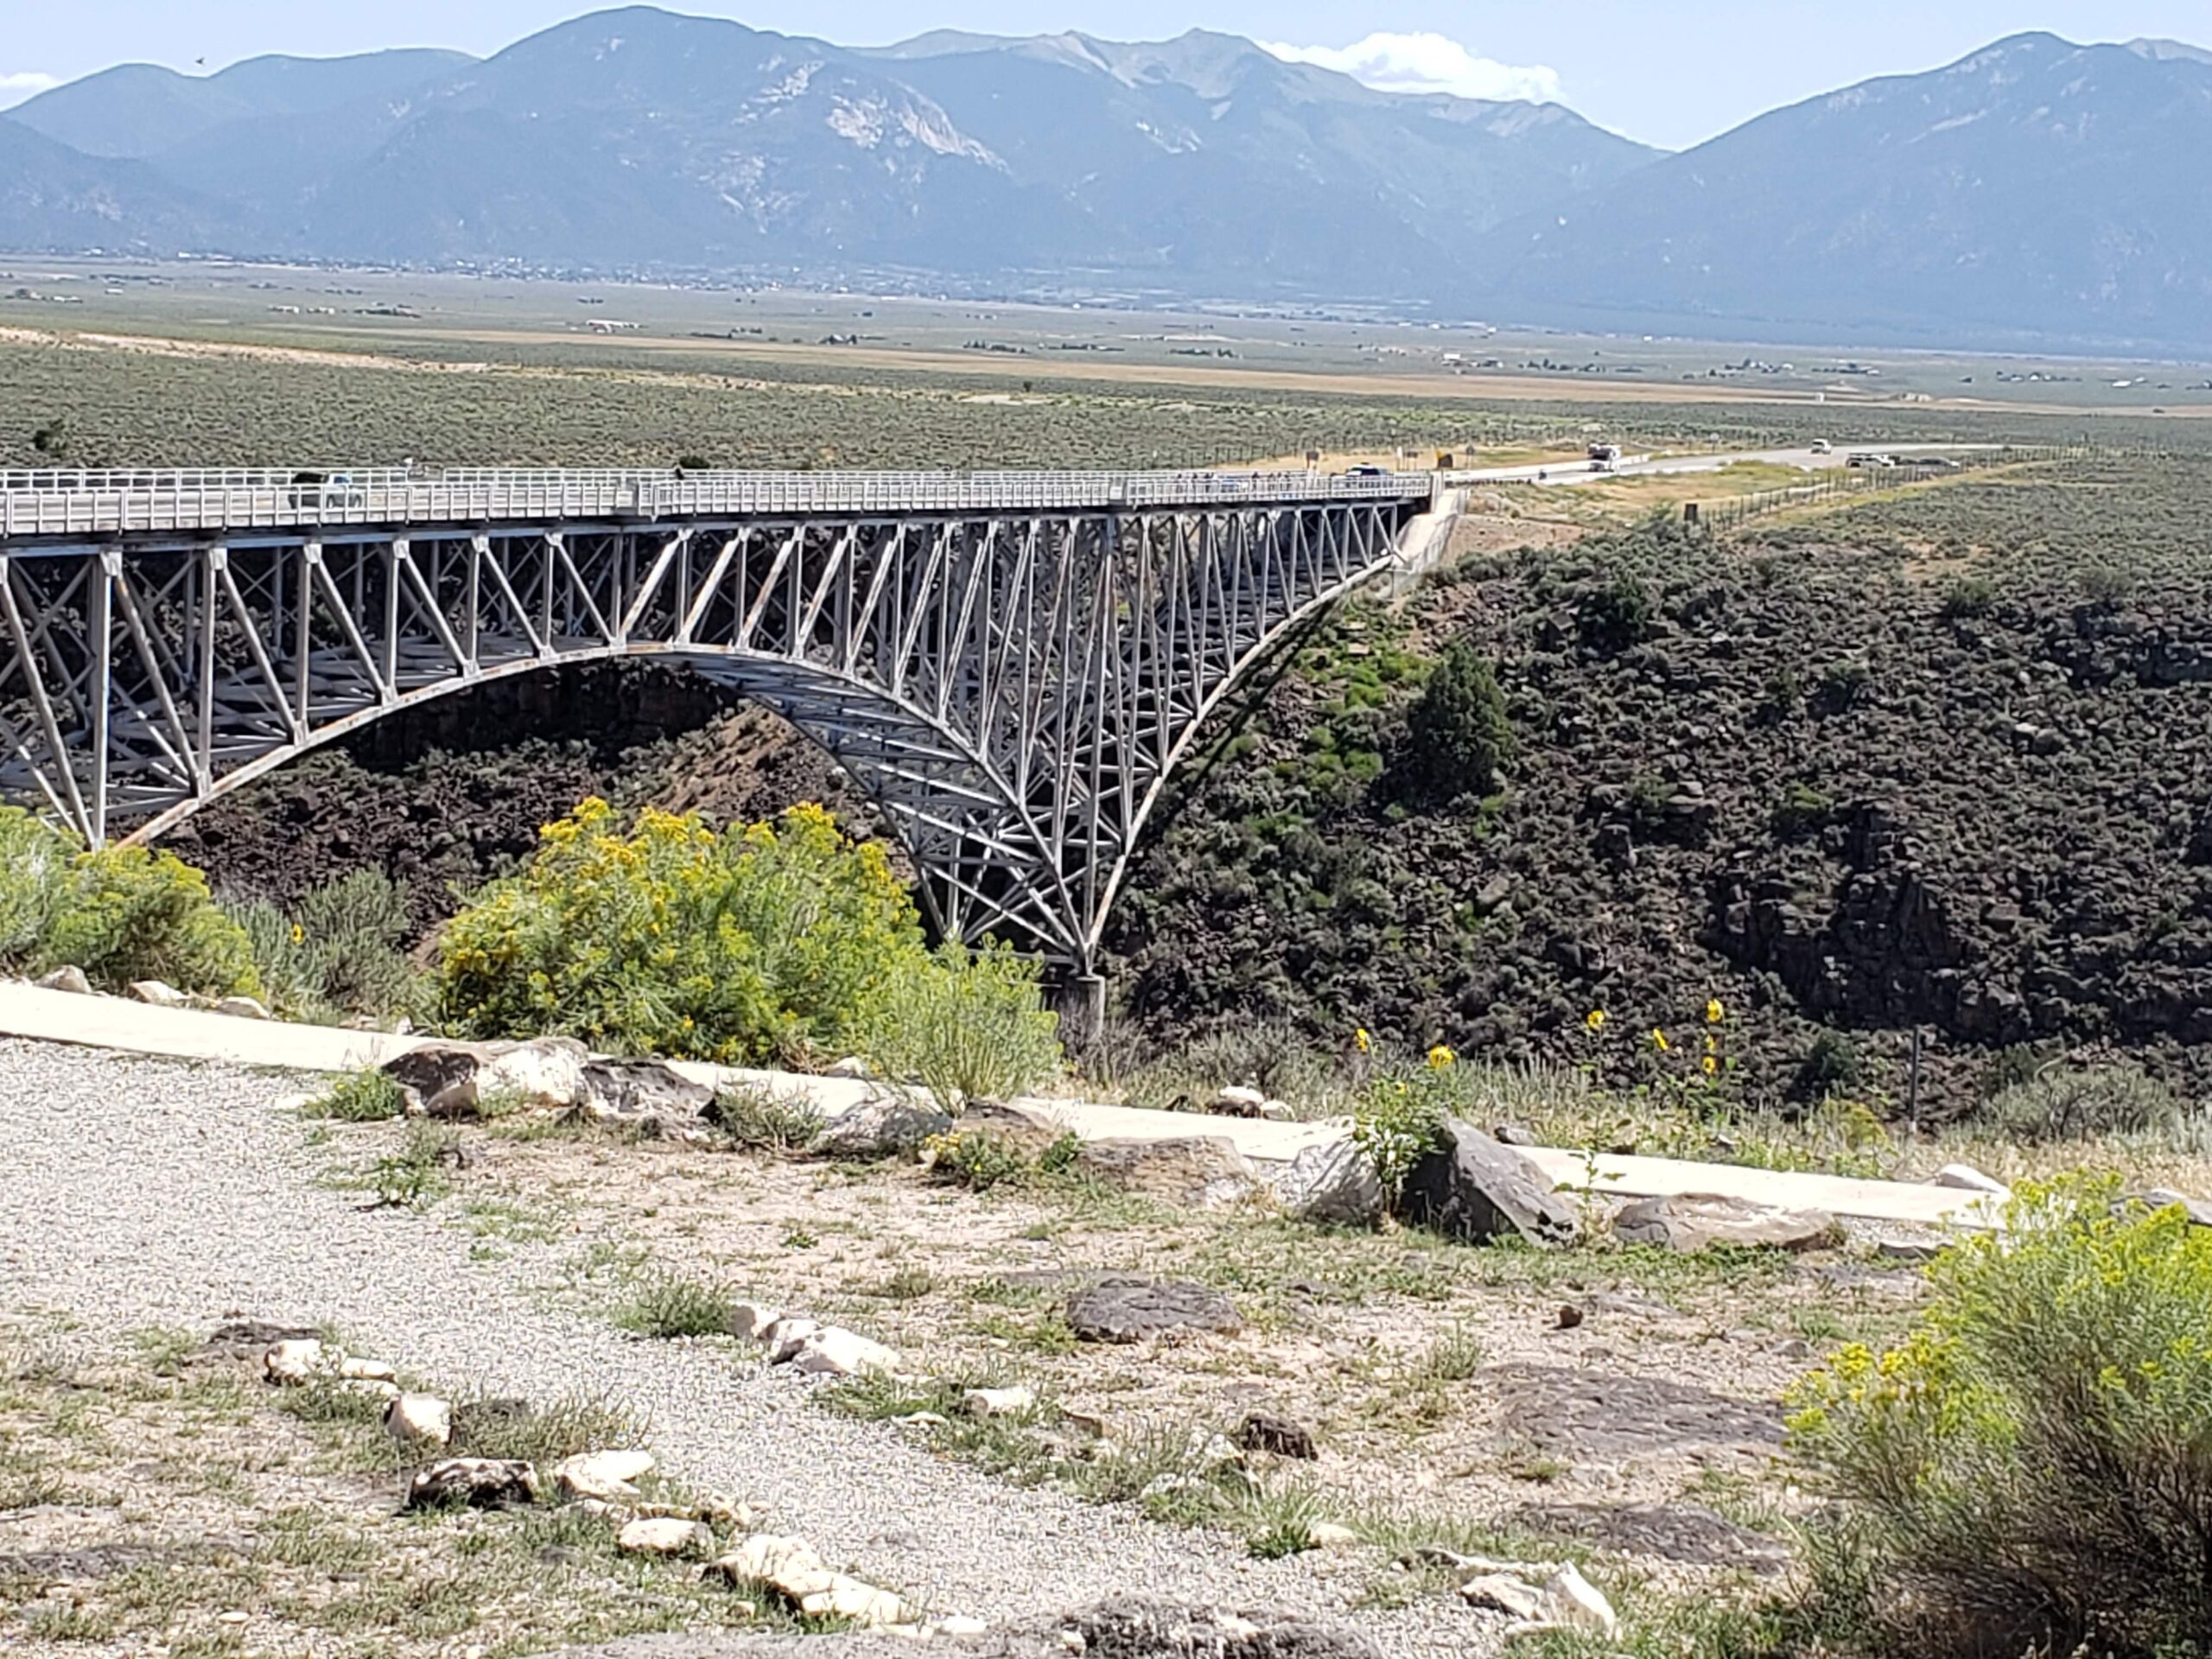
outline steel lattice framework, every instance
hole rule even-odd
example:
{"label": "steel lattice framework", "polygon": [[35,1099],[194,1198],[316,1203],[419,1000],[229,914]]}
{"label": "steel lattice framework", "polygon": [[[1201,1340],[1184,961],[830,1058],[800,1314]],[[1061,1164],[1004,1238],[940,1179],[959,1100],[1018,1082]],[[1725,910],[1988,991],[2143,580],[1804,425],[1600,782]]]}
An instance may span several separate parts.
{"label": "steel lattice framework", "polygon": [[48,810],[92,840],[150,837],[232,787],[398,708],[545,665],[632,657],[680,660],[776,710],[847,767],[897,827],[921,875],[925,904],[945,936],[1013,938],[1084,974],[1147,814],[1208,714],[1285,632],[1393,562],[1407,524],[1428,507],[1429,480],[1288,474],[358,474],[302,486],[292,474],[0,475],[0,795]]}

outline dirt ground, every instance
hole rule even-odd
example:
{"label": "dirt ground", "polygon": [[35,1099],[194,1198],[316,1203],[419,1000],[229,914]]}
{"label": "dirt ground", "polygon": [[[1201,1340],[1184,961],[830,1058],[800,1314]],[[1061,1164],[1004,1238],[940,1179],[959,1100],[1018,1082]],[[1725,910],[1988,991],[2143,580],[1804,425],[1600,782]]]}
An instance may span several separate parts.
{"label": "dirt ground", "polygon": [[[460,1131],[461,1166],[438,1208],[487,1251],[530,1250],[544,1261],[550,1292],[633,1325],[674,1288],[751,1300],[858,1330],[898,1348],[909,1383],[848,1389],[836,1408],[887,1417],[952,1411],[967,1387],[1029,1387],[1039,1408],[1002,1429],[919,1417],[914,1431],[1016,1478],[1104,1483],[1058,1459],[1072,1439],[1121,1448],[1235,1431],[1255,1411],[1291,1419],[1313,1435],[1316,1461],[1256,1455],[1251,1476],[1268,1496],[1236,1520],[1258,1551],[1290,1519],[1346,1525],[1364,1541],[1370,1595],[1379,1604],[1451,1588],[1407,1573],[1394,1558],[1418,1544],[1581,1554],[1616,1600],[1747,1582],[1784,1567],[1774,1522],[1800,1502],[1783,1455],[1782,1399],[1788,1387],[1837,1343],[1897,1334],[1922,1294],[1916,1268],[1850,1251],[1673,1256],[1598,1243],[1565,1252],[1465,1245],[1417,1233],[1321,1229],[1261,1210],[1179,1211],[1077,1179],[1034,1179],[978,1192],[944,1184],[913,1163],[858,1165],[572,1135],[510,1122]],[[1195,1281],[1229,1296],[1242,1329],[1116,1345],[1077,1340],[1065,1312],[1069,1295],[1109,1274]],[[397,1129],[334,1130],[334,1155],[361,1157]],[[1224,1524],[1218,1514],[1179,1516],[1150,1489],[1140,1499],[1155,1515]]]}

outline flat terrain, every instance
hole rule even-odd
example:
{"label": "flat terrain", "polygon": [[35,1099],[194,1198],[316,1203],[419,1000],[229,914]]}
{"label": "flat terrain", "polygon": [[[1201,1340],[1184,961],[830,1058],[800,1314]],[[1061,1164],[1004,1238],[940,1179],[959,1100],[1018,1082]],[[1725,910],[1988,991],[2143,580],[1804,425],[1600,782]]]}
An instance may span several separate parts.
{"label": "flat terrain", "polygon": [[[1627,1613],[1747,1586],[1786,1567],[1779,1520],[1796,1502],[1779,1459],[1782,1392],[1834,1342],[1894,1333],[1920,1295],[1913,1269],[1853,1251],[1683,1259],[1605,1245],[1556,1255],[1291,1224],[1260,1209],[1200,1213],[1080,1180],[1032,1179],[982,1192],[933,1182],[912,1164],[855,1165],[561,1131],[533,1117],[432,1134],[400,1125],[308,1125],[275,1104],[283,1079],[1,1043],[0,1133],[16,1150],[0,1246],[11,1382],[0,1386],[0,1618],[69,1653],[122,1652],[146,1639],[257,1652],[312,1637],[328,1652],[527,1652],[554,1639],[741,1619],[690,1579],[617,1557],[575,1516],[469,1516],[450,1527],[393,1518],[403,1461],[372,1427],[302,1421],[245,1365],[196,1354],[197,1338],[237,1316],[318,1325],[444,1392],[585,1402],[640,1424],[679,1490],[720,1493],[934,1611],[1007,1620],[1129,1591],[1353,1618],[1393,1655],[1490,1652],[1503,1621],[1461,1605],[1447,1576],[1396,1564],[1415,1545],[1578,1558]],[[808,1385],[730,1338],[645,1338],[674,1287],[758,1297],[894,1343],[911,1382]],[[1121,1346],[1077,1341],[1062,1312],[1069,1293],[1103,1274],[1188,1279],[1227,1294],[1241,1329]],[[1251,1456],[1249,1497],[1198,1503],[1194,1448],[1261,1410],[1307,1427],[1319,1460]],[[963,1422],[954,1402],[973,1385],[1030,1387],[1041,1404],[1012,1420]],[[1318,1520],[1351,1528],[1351,1546],[1271,1558]],[[395,1207],[371,1200],[410,1164],[420,1173]],[[163,1559],[186,1564],[156,1597],[141,1568]],[[518,1627],[497,1611],[518,1598],[532,1610]]]}

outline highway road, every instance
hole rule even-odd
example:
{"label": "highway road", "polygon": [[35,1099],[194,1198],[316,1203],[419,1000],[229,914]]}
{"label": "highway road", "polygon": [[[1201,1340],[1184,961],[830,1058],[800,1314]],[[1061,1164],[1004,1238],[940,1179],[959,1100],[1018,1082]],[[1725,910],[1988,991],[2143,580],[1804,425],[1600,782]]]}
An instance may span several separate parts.
{"label": "highway road", "polygon": [[[1558,461],[1522,467],[1455,471],[1442,475],[1446,484],[1455,486],[1490,483],[1527,482],[1552,486],[1587,483],[1605,478],[1714,473],[1737,463],[1753,462],[1794,467],[1810,473],[1846,466],[1849,454],[1863,451],[1839,447],[1829,453],[1818,453],[1806,447],[1686,456],[1625,455],[1611,472],[1592,472],[1587,461],[1569,457]],[[1894,450],[1871,444],[1866,451],[1928,455],[1972,451],[1986,446],[1962,444],[1916,444]]]}

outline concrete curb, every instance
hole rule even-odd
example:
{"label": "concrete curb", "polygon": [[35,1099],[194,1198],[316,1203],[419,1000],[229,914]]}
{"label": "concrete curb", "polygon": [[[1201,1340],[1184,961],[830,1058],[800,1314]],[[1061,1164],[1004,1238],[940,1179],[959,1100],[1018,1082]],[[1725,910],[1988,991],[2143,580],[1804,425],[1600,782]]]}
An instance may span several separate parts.
{"label": "concrete curb", "polygon": [[[336,1075],[379,1065],[437,1039],[245,1019],[195,1010],[156,1007],[124,999],[48,990],[21,982],[0,982],[0,1036],[245,1067]],[[1567,1149],[1520,1147],[1560,1190],[1626,1198],[1708,1194],[1781,1207],[1819,1209],[1848,1219],[1986,1230],[1998,1223],[1985,1194],[1956,1188],[1651,1158],[1587,1154]],[[1017,1103],[1048,1116],[1083,1139],[1174,1140],[1198,1135],[1229,1140],[1247,1157],[1270,1165],[1286,1164],[1307,1148],[1339,1142],[1350,1133],[1347,1122],[1287,1122],[1179,1113],[1039,1097]],[[806,1097],[833,1117],[893,1091],[868,1081],[679,1063],[673,1069],[709,1088],[740,1084]]]}

